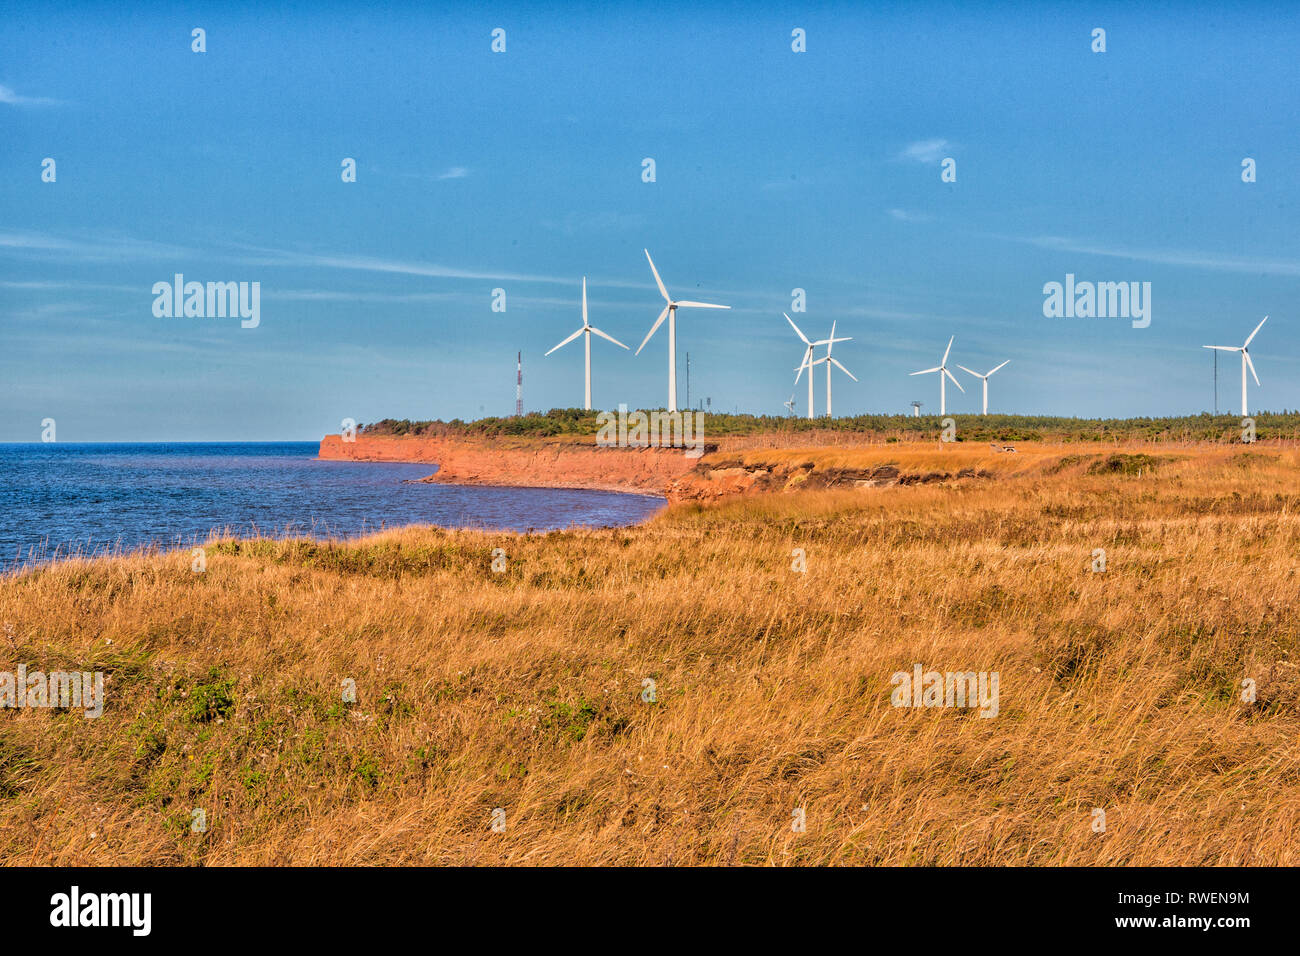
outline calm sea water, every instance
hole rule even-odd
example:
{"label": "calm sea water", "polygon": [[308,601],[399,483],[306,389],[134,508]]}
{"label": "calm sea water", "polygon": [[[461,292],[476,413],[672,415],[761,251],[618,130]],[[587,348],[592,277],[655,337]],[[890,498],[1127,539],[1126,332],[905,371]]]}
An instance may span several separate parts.
{"label": "calm sea water", "polygon": [[212,530],[280,535],[347,536],[415,523],[513,530],[626,525],[642,520],[664,505],[661,498],[608,492],[403,483],[435,472],[433,465],[317,461],[318,442],[292,443],[0,444],[0,569],[73,552],[93,553],[151,545],[174,547],[204,540]]}

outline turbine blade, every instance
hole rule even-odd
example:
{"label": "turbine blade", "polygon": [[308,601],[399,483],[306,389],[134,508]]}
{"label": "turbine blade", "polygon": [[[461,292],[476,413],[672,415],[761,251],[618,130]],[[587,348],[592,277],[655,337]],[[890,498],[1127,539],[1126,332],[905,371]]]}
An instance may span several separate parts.
{"label": "turbine blade", "polygon": [[658,287],[666,301],[671,302],[670,297],[650,256],[648,250],[644,250],[646,255],[656,282]]}
{"label": "turbine blade", "polygon": [[638,354],[648,342],[667,317],[669,312],[669,307],[666,306],[663,310],[643,341],[634,354]]}
{"label": "turbine blade", "polygon": [[1248,352],[1243,351],[1247,366],[1248,366],[1256,382],[1257,386],[1260,385],[1260,382]]}
{"label": "turbine blade", "polygon": [[676,302],[676,306],[683,307],[717,309],[730,309],[730,305],[722,305],[686,300],[681,300]]}
{"label": "turbine blade", "polygon": [[837,360],[833,359],[829,361],[856,382],[858,381],[854,375]]}
{"label": "turbine blade", "polygon": [[1255,329],[1245,341],[1243,347],[1247,347],[1263,325],[1267,320],[1268,316],[1266,315],[1259,325]]}
{"label": "turbine blade", "polygon": [[928,369],[924,370],[915,372],[909,374],[914,376],[915,375],[926,374],[941,371],[941,367],[935,367]]}
{"label": "turbine blade", "polygon": [[1232,352],[1236,352],[1243,351],[1241,347],[1208,346],[1202,346],[1207,349],[1227,351]]}
{"label": "turbine blade", "polygon": [[585,327],[578,330],[544,354],[547,356],[575,339],[585,331]]}
{"label": "turbine blade", "polygon": [[1009,360],[1004,361],[1004,362],[997,366],[984,376],[985,378],[989,377],[1007,364],[1009,364]]}
{"label": "turbine blade", "polygon": [[802,341],[807,345],[811,345],[811,344],[804,334],[787,314],[783,312],[783,315]]}
{"label": "turbine blade", "polygon": [[943,373],[947,375],[964,394],[964,388],[952,373],[944,367]]}
{"label": "turbine blade", "polygon": [[945,352],[943,358],[941,362],[941,366],[945,366],[948,357],[954,340],[956,336],[952,336]]}
{"label": "turbine blade", "polygon": [[962,370],[976,377],[983,377],[962,365],[958,364],[957,367]]}
{"label": "turbine blade", "polygon": [[613,337],[594,327],[588,327],[591,332],[625,349],[628,349],[628,347]]}

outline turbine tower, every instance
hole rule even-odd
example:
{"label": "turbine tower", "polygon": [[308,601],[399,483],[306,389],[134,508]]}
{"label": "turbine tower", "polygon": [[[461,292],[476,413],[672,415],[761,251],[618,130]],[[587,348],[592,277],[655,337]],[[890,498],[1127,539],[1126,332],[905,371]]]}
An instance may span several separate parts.
{"label": "turbine tower", "polygon": [[582,282],[582,312],[583,326],[578,330],[544,354],[547,356],[585,333],[585,396],[584,409],[591,410],[591,337],[593,333],[625,349],[629,347],[600,330],[591,326],[588,320],[588,311],[586,289],[586,279],[584,275]]}
{"label": "turbine tower", "polygon": [[959,364],[957,367],[976,377],[982,379],[983,385],[983,415],[988,415],[988,379],[993,374],[1009,363],[1008,359],[985,374],[981,375]]}
{"label": "turbine tower", "polygon": [[1249,355],[1248,346],[1263,325],[1267,320],[1267,314],[1259,324],[1246,339],[1241,347],[1211,346],[1202,346],[1206,348],[1221,351],[1240,352],[1242,357],[1242,389],[1241,412],[1243,417],[1248,415],[1247,381],[1246,374],[1248,367],[1258,386],[1260,382]]}
{"label": "turbine tower", "polygon": [[675,319],[676,311],[678,307],[720,309],[730,309],[730,306],[685,300],[672,300],[647,250],[644,250],[657,285],[666,302],[665,307],[641,344],[634,354],[639,354],[667,317],[669,323],[668,356],[668,412],[677,412],[675,348],[676,342]]}
{"label": "turbine tower", "polygon": [[964,389],[958,381],[946,367],[946,362],[950,352],[955,336],[952,336],[939,366],[909,374],[913,375],[928,374],[938,372],[941,386],[941,416],[946,414],[946,396],[945,377],[950,378],[964,394]]}
{"label": "turbine tower", "polygon": [[[826,356],[811,363],[812,365],[821,364],[826,364],[826,381],[827,385],[826,408],[826,415],[829,419],[832,415],[832,391],[831,384],[832,374],[831,368],[833,364],[855,381],[859,381],[840,362],[832,357],[833,344],[838,341],[849,341],[851,337],[839,339],[835,339],[835,322],[833,322],[830,338],[825,340],[828,350]],[[810,368],[810,382],[811,384],[812,372]]]}
{"label": "turbine tower", "polygon": [[919,401],[912,401],[911,404],[914,410],[913,417],[920,417],[920,409],[923,403]]}

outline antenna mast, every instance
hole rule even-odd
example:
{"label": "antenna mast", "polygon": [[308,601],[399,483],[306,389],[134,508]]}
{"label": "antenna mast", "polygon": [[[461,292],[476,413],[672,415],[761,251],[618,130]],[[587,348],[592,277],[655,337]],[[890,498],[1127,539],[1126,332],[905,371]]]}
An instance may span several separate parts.
{"label": "antenna mast", "polygon": [[520,351],[517,354],[517,383],[515,413],[515,417],[522,417],[523,412],[522,397],[522,355]]}

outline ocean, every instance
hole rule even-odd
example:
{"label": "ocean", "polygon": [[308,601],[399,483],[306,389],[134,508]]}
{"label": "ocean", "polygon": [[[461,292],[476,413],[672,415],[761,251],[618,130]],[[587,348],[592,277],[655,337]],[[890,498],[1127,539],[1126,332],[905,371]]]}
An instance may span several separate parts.
{"label": "ocean", "polygon": [[213,530],[245,535],[347,537],[413,523],[501,530],[548,530],[579,526],[622,526],[640,522],[665,504],[659,497],[598,491],[405,483],[435,473],[436,465],[316,460],[318,442],[278,443],[64,443],[0,444],[0,570],[74,554],[97,554],[146,546],[181,547],[204,541]]}

